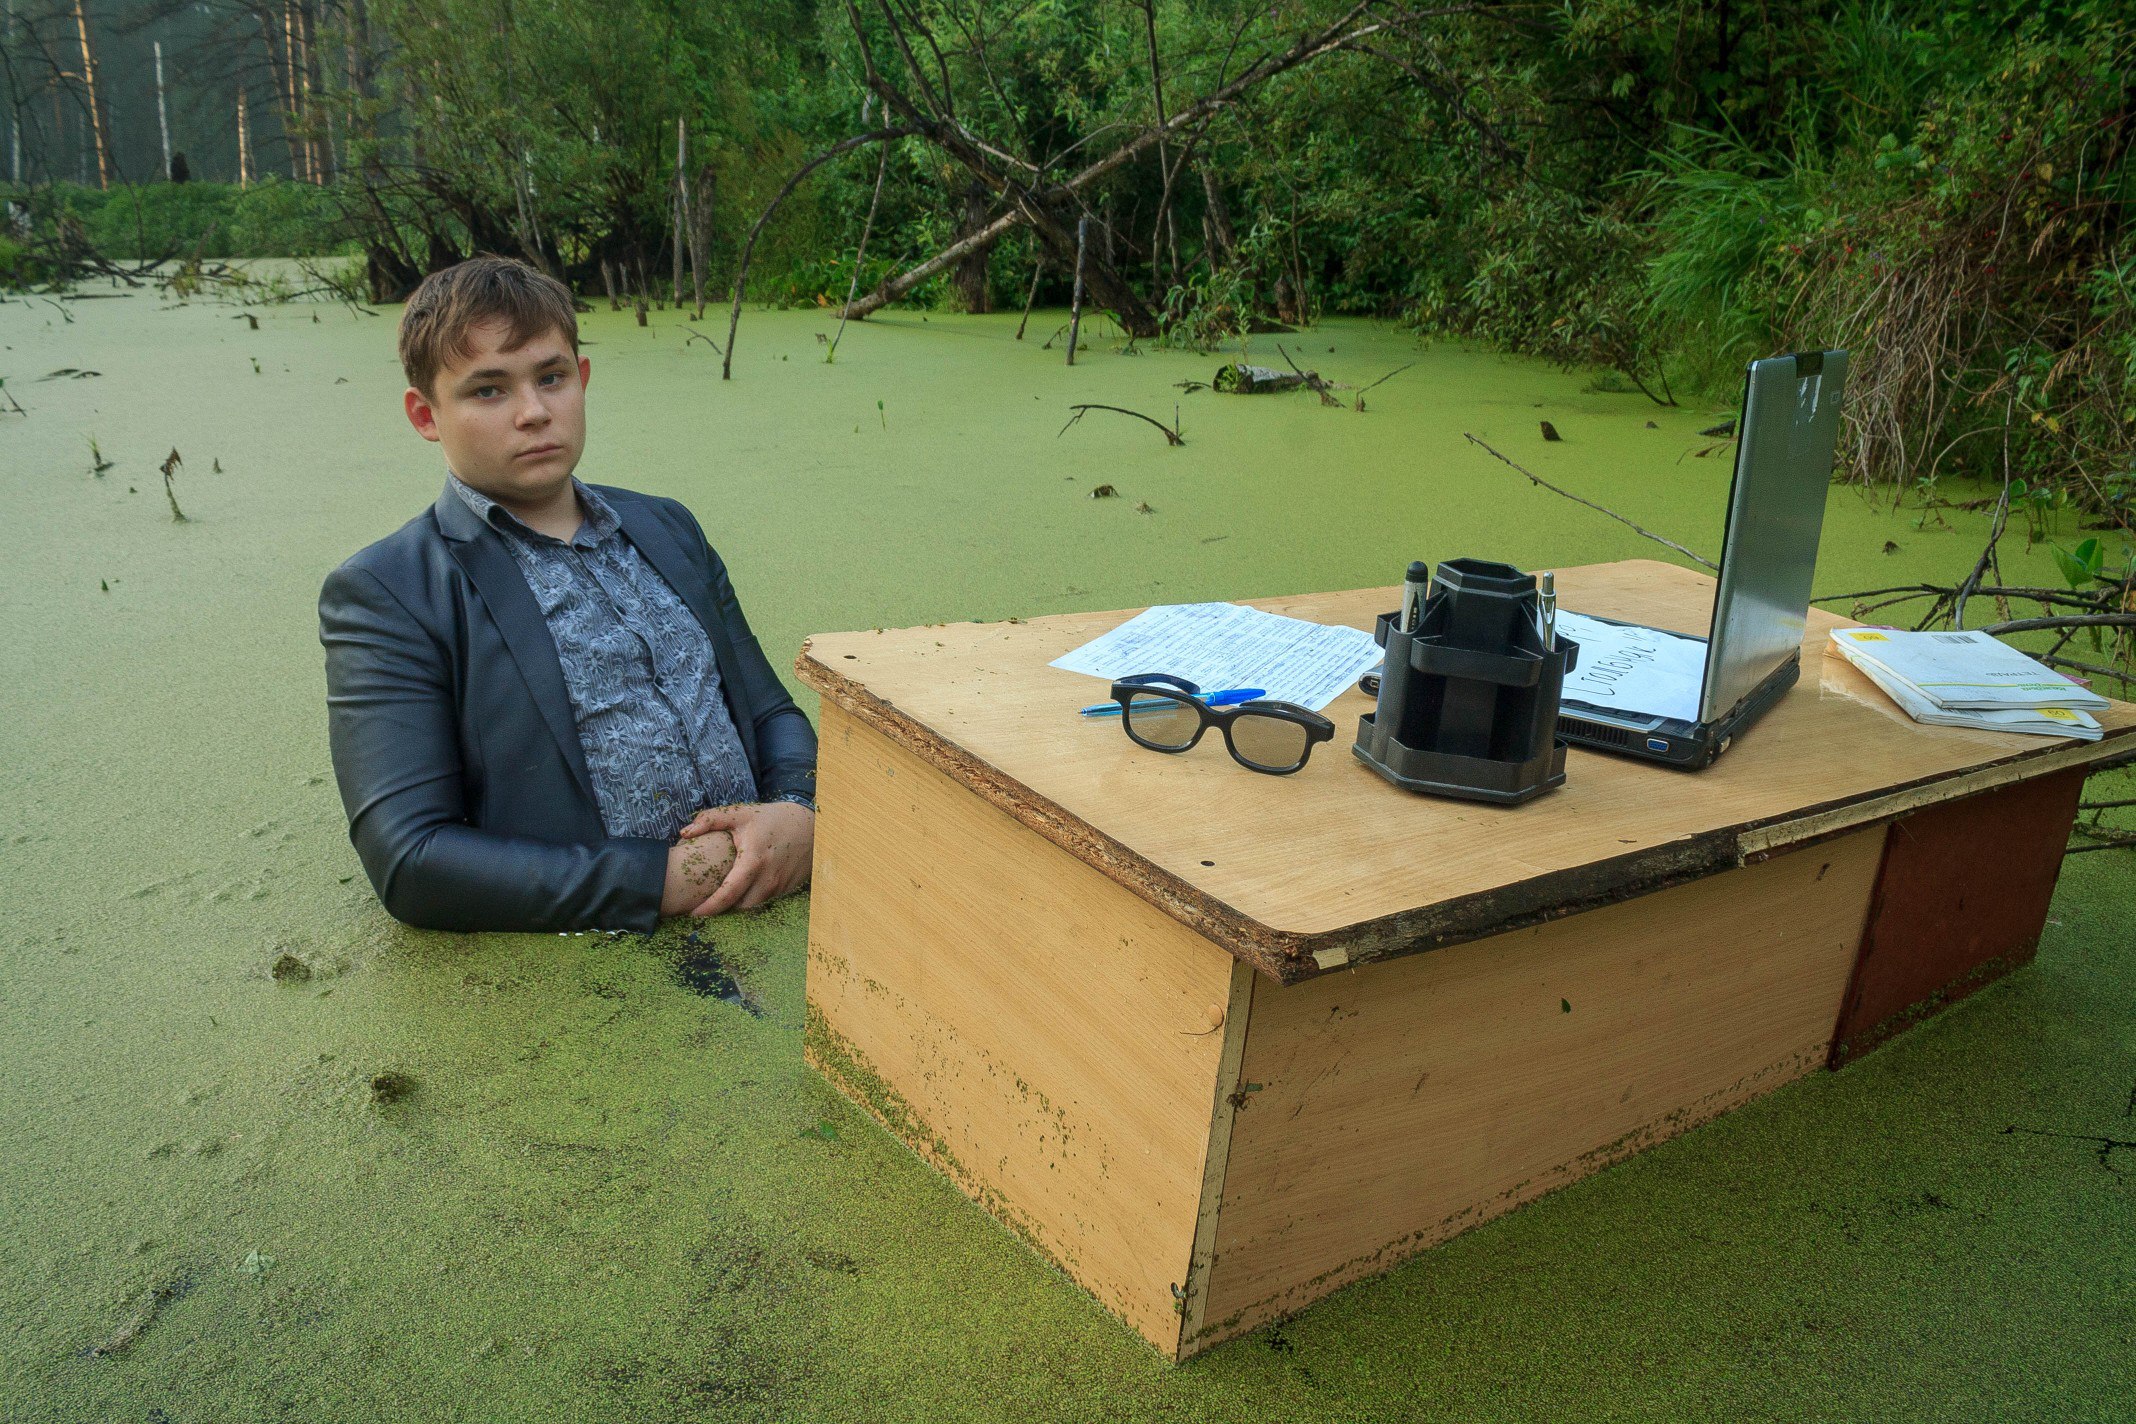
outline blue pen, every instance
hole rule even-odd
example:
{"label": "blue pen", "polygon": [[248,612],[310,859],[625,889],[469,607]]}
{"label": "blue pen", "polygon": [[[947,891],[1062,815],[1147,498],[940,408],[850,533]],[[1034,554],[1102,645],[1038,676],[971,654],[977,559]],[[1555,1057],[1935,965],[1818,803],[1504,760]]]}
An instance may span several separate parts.
{"label": "blue pen", "polygon": [[[1265,690],[1258,688],[1238,688],[1215,692],[1195,699],[1210,707],[1222,707],[1254,700],[1265,696]],[[1121,714],[1121,705],[1115,701],[1080,708],[1080,715],[1087,717],[1099,717]]]}

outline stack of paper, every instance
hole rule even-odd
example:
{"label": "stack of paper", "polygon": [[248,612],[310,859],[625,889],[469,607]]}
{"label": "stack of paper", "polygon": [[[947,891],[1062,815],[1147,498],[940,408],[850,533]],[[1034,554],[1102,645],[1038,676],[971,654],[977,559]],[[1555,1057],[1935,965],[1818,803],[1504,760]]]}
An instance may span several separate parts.
{"label": "stack of paper", "polygon": [[2105,710],[2109,701],[1985,633],[1976,631],[1916,632],[1849,627],[1832,631],[1832,645],[1916,720],[1926,724],[2098,740],[2103,732],[2088,710]]}

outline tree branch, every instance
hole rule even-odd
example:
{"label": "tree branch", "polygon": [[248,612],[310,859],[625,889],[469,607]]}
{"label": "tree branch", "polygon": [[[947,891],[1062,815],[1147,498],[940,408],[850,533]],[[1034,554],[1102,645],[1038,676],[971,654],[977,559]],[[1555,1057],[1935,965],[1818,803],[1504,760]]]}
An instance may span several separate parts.
{"label": "tree branch", "polygon": [[1464,432],[1464,438],[1523,475],[1533,483],[1615,519],[1641,535],[1688,557],[1709,570],[1718,573],[1718,565],[1683,545],[1644,528],[1624,516],[1593,501],[1572,493],[1535,475],[1472,434]]}
{"label": "tree branch", "polygon": [[728,342],[723,356],[722,380],[731,379],[731,364],[744,295],[747,271],[754,247],[767,223],[781,204],[810,173],[827,162],[855,149],[874,143],[884,143],[912,135],[917,131],[909,126],[875,131],[843,140],[807,162],[791,176],[762,212],[752,227],[742,248],[735,277]]}

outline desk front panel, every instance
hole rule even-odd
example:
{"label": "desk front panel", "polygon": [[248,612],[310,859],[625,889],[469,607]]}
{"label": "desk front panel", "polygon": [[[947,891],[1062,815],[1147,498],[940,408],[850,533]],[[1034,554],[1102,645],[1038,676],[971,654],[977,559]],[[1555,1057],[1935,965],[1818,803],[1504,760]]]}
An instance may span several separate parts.
{"label": "desk front panel", "polygon": [[1825,1064],[1880,861],[1885,832],[1880,827],[1757,865],[1545,926],[1287,985],[1255,981],[1206,1291],[1191,1320],[1188,1353],[1255,1326],[1761,1095]]}

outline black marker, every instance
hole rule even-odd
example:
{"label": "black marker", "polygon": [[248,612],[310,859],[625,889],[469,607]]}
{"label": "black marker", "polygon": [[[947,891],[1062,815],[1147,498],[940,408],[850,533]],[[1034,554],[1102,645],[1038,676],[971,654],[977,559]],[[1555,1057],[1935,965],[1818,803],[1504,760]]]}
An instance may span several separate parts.
{"label": "black marker", "polygon": [[1401,631],[1414,632],[1419,628],[1430,577],[1429,565],[1423,561],[1412,561],[1406,572],[1402,610]]}

